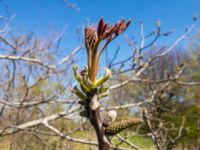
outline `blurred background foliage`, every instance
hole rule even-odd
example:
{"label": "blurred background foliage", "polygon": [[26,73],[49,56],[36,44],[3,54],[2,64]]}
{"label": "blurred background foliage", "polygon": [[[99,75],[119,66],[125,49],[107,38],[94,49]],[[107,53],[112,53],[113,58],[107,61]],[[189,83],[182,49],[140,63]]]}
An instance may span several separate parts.
{"label": "blurred background foliage", "polygon": [[[178,84],[172,81],[165,91],[160,92],[152,103],[146,106],[149,110],[154,118],[158,118],[162,121],[165,128],[163,133],[167,132],[167,139],[175,137],[178,133],[178,129],[181,124],[183,116],[185,116],[185,129],[181,139],[174,149],[181,149],[179,150],[188,149],[197,149],[200,144],[200,85],[194,86],[187,86]],[[196,81],[200,81],[200,32],[199,32],[189,40],[187,46],[181,46],[166,56],[156,60],[149,69],[144,72],[141,76],[142,78],[152,80],[158,80],[169,77],[175,74],[182,64],[185,68],[183,74],[181,77],[182,81],[189,82]],[[69,150],[74,149],[74,150],[94,148],[93,146],[82,145],[68,142],[53,134],[43,127],[43,135],[38,136],[40,131],[38,129],[38,134],[29,132],[23,131],[11,136],[1,137],[0,150],[5,150],[9,149],[14,150],[43,150],[58,149],[64,147]],[[153,84],[145,83],[135,82],[124,87],[112,91],[108,100],[102,100],[101,103],[105,106],[114,106],[128,104],[141,101],[150,96],[152,92],[158,84],[151,83]],[[34,107],[27,109],[21,109],[19,112],[16,108],[7,113],[7,120],[0,120],[0,127],[7,121],[11,121],[18,120],[17,124],[18,124],[41,117],[43,112],[50,113],[59,112],[66,109],[61,103],[56,105],[48,105],[41,107],[43,108]],[[84,137],[95,141],[95,134],[88,122],[84,123],[84,120],[79,118],[79,121],[75,120],[61,119],[57,120],[53,125],[61,131],[65,131],[69,133],[75,129],[78,131],[72,133],[71,137]],[[148,135],[148,131],[144,124],[138,127],[134,127],[122,132],[121,134],[141,148],[148,150],[155,148],[150,138],[145,135]],[[50,96],[54,93],[59,93],[60,96],[65,95],[66,87],[62,82],[53,82],[53,80],[45,80],[43,81],[29,91],[30,100],[31,97]],[[141,107],[135,107],[131,108],[118,110],[118,120],[119,120],[125,117],[137,116],[141,116]],[[131,77],[134,72],[121,74],[113,77],[109,84],[115,84]],[[20,93],[26,85],[22,82],[17,82],[17,91],[14,92],[20,97],[24,97]],[[156,48],[153,47],[145,52],[144,57],[148,58],[152,56],[156,53]],[[120,146],[128,147],[129,146],[121,142],[115,136],[112,141]],[[158,120],[153,120],[153,128],[158,128]],[[140,134],[135,135],[136,132]]]}

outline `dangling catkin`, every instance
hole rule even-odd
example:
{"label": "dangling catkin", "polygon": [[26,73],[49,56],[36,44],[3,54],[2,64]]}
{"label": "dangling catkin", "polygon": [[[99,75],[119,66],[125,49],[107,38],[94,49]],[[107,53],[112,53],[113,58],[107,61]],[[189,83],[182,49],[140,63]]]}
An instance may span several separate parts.
{"label": "dangling catkin", "polygon": [[128,128],[134,125],[136,125],[141,123],[144,121],[140,118],[131,118],[129,119],[124,120],[117,122],[115,122],[111,124],[107,127],[105,131],[106,133],[106,134],[110,135],[114,135],[122,131],[123,130]]}

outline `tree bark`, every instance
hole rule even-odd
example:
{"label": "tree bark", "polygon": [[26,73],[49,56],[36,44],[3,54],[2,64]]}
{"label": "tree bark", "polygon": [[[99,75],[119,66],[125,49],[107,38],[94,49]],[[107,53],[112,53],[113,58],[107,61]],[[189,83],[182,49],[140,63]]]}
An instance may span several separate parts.
{"label": "tree bark", "polygon": [[[99,108],[95,109],[97,110],[92,110],[89,106],[88,108],[89,114],[89,118],[90,122],[94,128],[96,132],[97,138],[98,140],[99,150],[109,150],[110,148],[110,141],[109,136],[105,134],[105,127],[103,127],[103,125],[101,124],[103,124],[101,119],[100,112]],[[90,101],[94,99],[92,98],[94,95],[90,98]]]}

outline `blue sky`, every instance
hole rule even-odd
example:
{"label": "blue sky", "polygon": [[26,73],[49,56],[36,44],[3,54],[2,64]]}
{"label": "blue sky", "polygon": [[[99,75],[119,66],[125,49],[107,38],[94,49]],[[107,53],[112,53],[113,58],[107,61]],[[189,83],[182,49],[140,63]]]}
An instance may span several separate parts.
{"label": "blue sky", "polygon": [[[6,6],[10,14],[10,15],[15,14],[16,16],[12,22],[12,29],[16,29],[14,30],[19,31],[21,26],[28,30],[46,36],[53,30],[61,31],[66,25],[67,27],[62,43],[62,46],[69,49],[75,48],[77,46],[76,33],[76,28],[84,24],[91,23],[97,23],[102,16],[111,23],[115,22],[123,17],[127,19],[131,19],[132,23],[130,27],[126,32],[126,34],[130,35],[134,34],[139,37],[139,33],[140,29],[138,23],[140,19],[144,22],[145,32],[146,34],[153,30],[154,28],[155,21],[160,20],[162,25],[162,30],[167,31],[172,28],[176,29],[176,33],[170,38],[168,38],[167,42],[171,42],[184,32],[185,28],[191,24],[192,20],[192,16],[195,14],[200,15],[200,0],[70,0],[71,3],[76,3],[78,8],[80,8],[80,11],[76,11],[72,9],[67,8],[63,0],[1,0],[0,5],[0,15],[5,15],[5,8]],[[161,39],[161,43],[166,41]]]}

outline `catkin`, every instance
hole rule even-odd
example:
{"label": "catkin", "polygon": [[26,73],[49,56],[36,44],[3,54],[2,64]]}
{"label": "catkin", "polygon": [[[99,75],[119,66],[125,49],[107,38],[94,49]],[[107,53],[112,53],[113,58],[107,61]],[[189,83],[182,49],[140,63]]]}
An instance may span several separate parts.
{"label": "catkin", "polygon": [[128,128],[134,125],[136,125],[141,123],[144,121],[140,118],[131,118],[129,119],[124,120],[117,122],[115,122],[111,124],[107,127],[105,131],[106,133],[106,134],[110,135],[114,135],[122,131],[123,130]]}

